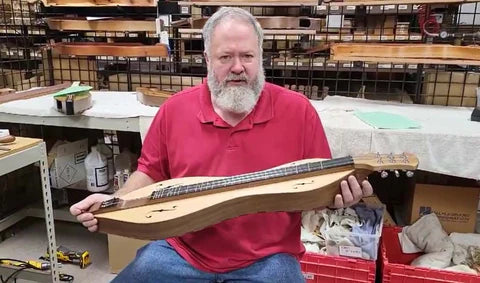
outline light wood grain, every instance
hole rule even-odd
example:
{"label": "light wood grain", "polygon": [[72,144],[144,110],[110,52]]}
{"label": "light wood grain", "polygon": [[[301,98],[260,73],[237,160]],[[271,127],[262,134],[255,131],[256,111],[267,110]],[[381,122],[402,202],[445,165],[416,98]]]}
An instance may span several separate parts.
{"label": "light wood grain", "polygon": [[88,20],[85,18],[80,17],[76,18],[61,18],[53,17],[47,19],[47,24],[51,30],[61,30],[59,31],[68,30],[91,31],[129,32],[156,32],[155,19],[140,20],[136,20],[125,18],[121,18],[98,20]]}
{"label": "light wood grain", "polygon": [[337,61],[364,61],[381,62],[404,63],[446,64],[480,65],[480,47],[474,46],[456,46],[440,44],[381,44],[341,43],[335,43],[331,45],[331,54],[330,59]]}
{"label": "light wood grain", "polygon": [[[104,213],[95,215],[99,222],[99,231],[130,237],[142,239],[161,239],[179,235],[198,230],[230,218],[255,212],[307,210],[330,204],[339,190],[339,182],[353,172],[352,169],[332,174],[288,181],[276,185],[272,184],[256,187],[220,192],[213,195],[206,195],[139,207],[135,208]],[[144,188],[144,190],[135,191],[122,198],[138,197],[151,194],[151,188]],[[215,179],[210,177],[190,177],[181,184],[196,183],[202,181],[207,181]],[[152,212],[163,208],[165,212]]]}
{"label": "light wood grain", "polygon": [[161,90],[157,88],[152,88],[138,87],[136,88],[137,96],[137,100],[141,102],[142,104],[152,106],[159,106],[162,104],[175,93],[175,91]]}
{"label": "light wood grain", "polygon": [[52,94],[61,90],[68,88],[72,84],[70,83],[63,83],[61,84],[47,87],[36,89],[29,90],[20,92],[12,93],[7,94],[0,96],[0,104],[12,101],[26,99]]}
{"label": "light wood grain", "polygon": [[245,0],[223,1],[211,1],[208,0],[204,1],[180,1],[177,3],[181,6],[187,6],[191,5],[200,6],[314,6],[318,5],[318,1],[302,1],[280,0],[253,1]]}
{"label": "light wood grain", "polygon": [[57,6],[80,7],[85,7],[106,6],[122,6],[145,7],[153,7],[157,5],[157,0],[40,0],[46,6]]}
{"label": "light wood grain", "polygon": [[168,50],[167,46],[163,44],[147,45],[136,43],[118,43],[76,42],[74,43],[55,43],[52,47],[56,55],[57,54],[64,55],[87,56],[100,56],[104,55],[111,56],[138,57],[168,57]]}
{"label": "light wood grain", "polygon": [[[302,17],[297,17],[275,16],[269,16],[265,17],[260,16],[255,17],[263,29],[295,29],[293,30],[309,29],[313,30],[320,31],[325,24],[325,19]],[[191,19],[191,28],[196,29],[202,29],[208,18],[199,18],[195,19]]]}
{"label": "light wood grain", "polygon": [[[98,220],[99,230],[103,232],[141,239],[161,239],[196,231],[221,221],[242,215],[260,212],[291,211],[307,210],[330,205],[333,201],[336,194],[340,192],[339,183],[353,173],[358,179],[363,180],[369,172],[384,169],[403,169],[414,170],[418,165],[418,159],[412,154],[391,155],[369,154],[355,158],[348,157],[333,160],[329,163],[317,162],[322,159],[310,159],[297,161],[264,171],[265,175],[256,173],[251,177],[240,175],[242,182],[227,186],[211,188],[213,181],[223,179],[216,184],[230,184],[224,177],[189,177],[166,180],[134,191],[122,196],[114,206],[101,206],[101,203],[95,204],[90,210]],[[194,184],[191,191],[187,190],[185,195],[175,193],[181,189]],[[162,192],[156,197],[151,199],[152,192]],[[301,164],[308,164],[307,169],[299,170]],[[289,167],[284,170],[277,170],[283,167]]]}
{"label": "light wood grain", "polygon": [[15,141],[11,143],[7,144],[2,144],[2,148],[7,148],[11,150],[7,151],[0,151],[0,158],[20,151],[26,149],[30,148],[44,141],[40,139],[30,138],[20,137],[16,137]]}

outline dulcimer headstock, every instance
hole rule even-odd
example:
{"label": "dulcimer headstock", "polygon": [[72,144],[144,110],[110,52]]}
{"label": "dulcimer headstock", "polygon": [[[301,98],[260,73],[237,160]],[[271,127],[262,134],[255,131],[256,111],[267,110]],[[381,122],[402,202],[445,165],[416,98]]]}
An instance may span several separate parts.
{"label": "dulcimer headstock", "polygon": [[361,155],[353,157],[354,163],[354,167],[358,169],[365,169],[371,171],[396,170],[410,170],[408,171],[416,170],[419,162],[417,157],[413,154],[409,153],[394,154],[390,154],[368,153],[370,154]]}

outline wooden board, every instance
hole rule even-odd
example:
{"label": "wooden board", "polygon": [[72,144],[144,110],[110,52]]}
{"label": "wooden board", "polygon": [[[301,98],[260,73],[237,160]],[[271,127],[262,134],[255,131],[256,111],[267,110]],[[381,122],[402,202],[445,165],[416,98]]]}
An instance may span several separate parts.
{"label": "wooden board", "polygon": [[138,20],[134,20],[126,18],[120,18],[100,20],[88,20],[85,18],[80,17],[76,18],[54,18],[47,18],[47,24],[51,30],[70,30],[93,31],[129,32],[156,32],[155,19]]}
{"label": "wooden board", "polygon": [[175,91],[161,90],[157,88],[152,88],[138,87],[136,88],[137,96],[137,100],[141,102],[142,104],[150,106],[159,106],[162,104],[175,93]]}
{"label": "wooden board", "polygon": [[218,1],[203,0],[199,1],[179,1],[177,5],[184,6],[192,5],[199,6],[314,6],[318,5],[318,1],[311,1],[305,0],[301,1],[281,0],[276,0],[254,1],[244,0],[222,1]]}
{"label": "wooden board", "polygon": [[331,47],[331,54],[330,59],[336,61],[362,61],[402,63],[448,64],[480,65],[480,47],[474,46],[458,46],[439,44],[385,44],[335,43]]}
{"label": "wooden board", "polygon": [[104,6],[122,6],[145,7],[155,7],[157,4],[157,0],[40,0],[46,6],[57,6],[80,7]]}
{"label": "wooden board", "polygon": [[9,144],[3,144],[2,143],[1,148],[6,148],[11,149],[8,151],[0,150],[0,158],[20,151],[25,149],[30,148],[44,141],[40,139],[30,138],[20,137],[16,137],[15,141]]}
{"label": "wooden board", "polygon": [[92,42],[76,42],[72,43],[56,43],[52,45],[55,54],[64,55],[87,56],[100,56],[104,55],[111,56],[136,57],[145,57],[149,56],[154,57],[168,57],[168,50],[167,46],[163,44],[149,45],[145,45],[138,43],[114,43]]}
{"label": "wooden board", "polygon": [[395,0],[374,0],[364,1],[354,0],[350,1],[346,0],[342,2],[337,2],[323,3],[323,5],[338,6],[358,6],[369,5],[373,6],[378,5],[387,5],[410,4],[421,4],[440,3],[438,4],[445,3],[461,3],[478,2],[478,0],[400,0],[402,1]]}
{"label": "wooden board", "polygon": [[71,86],[71,83],[62,83],[62,84],[46,87],[38,89],[29,90],[15,93],[12,93],[0,96],[0,104],[12,101],[37,97],[45,95],[52,94],[56,92]]}
{"label": "wooden board", "polygon": [[[297,17],[273,16],[266,17],[255,17],[263,29],[310,29],[320,31],[325,24],[325,20],[319,18]],[[200,18],[196,19],[191,19],[191,28],[196,29],[202,29],[208,18]]]}

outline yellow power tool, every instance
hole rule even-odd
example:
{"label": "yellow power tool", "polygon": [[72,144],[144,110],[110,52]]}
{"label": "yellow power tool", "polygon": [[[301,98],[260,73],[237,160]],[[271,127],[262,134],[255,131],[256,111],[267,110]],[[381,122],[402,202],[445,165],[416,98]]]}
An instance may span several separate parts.
{"label": "yellow power tool", "polygon": [[[69,263],[76,264],[80,266],[80,268],[84,269],[85,268],[91,263],[89,253],[88,251],[74,251],[67,248],[63,246],[59,246],[57,249],[57,257],[59,262]],[[49,254],[47,249],[46,259],[47,258],[49,258]]]}

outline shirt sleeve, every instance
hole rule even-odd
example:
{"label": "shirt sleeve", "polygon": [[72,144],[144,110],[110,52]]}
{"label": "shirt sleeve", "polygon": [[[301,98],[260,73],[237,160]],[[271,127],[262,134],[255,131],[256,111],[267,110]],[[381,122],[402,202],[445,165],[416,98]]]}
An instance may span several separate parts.
{"label": "shirt sleeve", "polygon": [[138,166],[137,170],[142,172],[148,175],[156,182],[171,178],[170,177],[168,162],[168,155],[166,143],[165,129],[166,121],[165,107],[160,107],[160,108],[150,126],[142,146],[141,155],[138,161]]}
{"label": "shirt sleeve", "polygon": [[309,103],[306,110],[305,121],[306,129],[305,127],[304,154],[304,159],[313,158],[319,158],[332,159],[331,152],[327,138],[320,118],[317,112],[311,104]]}

